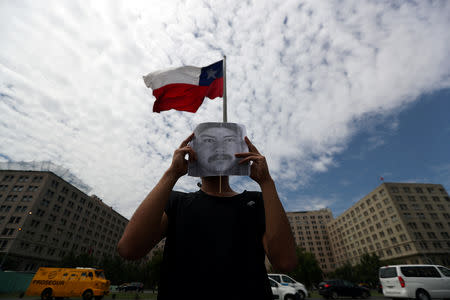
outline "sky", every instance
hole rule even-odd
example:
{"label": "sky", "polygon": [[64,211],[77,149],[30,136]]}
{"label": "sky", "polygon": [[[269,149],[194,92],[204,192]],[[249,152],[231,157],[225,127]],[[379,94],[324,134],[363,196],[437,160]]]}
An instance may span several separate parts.
{"label": "sky", "polygon": [[[222,99],[206,100],[196,114],[171,110],[158,114],[152,112],[154,98],[141,77],[154,71],[186,65],[206,66],[227,56],[228,121],[245,125],[249,137],[267,160],[285,210],[293,211],[330,207],[335,217],[379,185],[381,176],[388,182],[423,182],[440,183],[450,192],[450,59],[450,1],[292,1],[286,0],[224,1],[27,1],[0,1],[0,162],[19,161],[50,161],[69,169],[109,205],[128,218],[170,165],[173,152],[200,122],[222,121]],[[232,186],[236,191],[259,190],[257,184],[244,177],[231,177]],[[184,176],[177,183],[176,190],[195,191],[198,178]]]}

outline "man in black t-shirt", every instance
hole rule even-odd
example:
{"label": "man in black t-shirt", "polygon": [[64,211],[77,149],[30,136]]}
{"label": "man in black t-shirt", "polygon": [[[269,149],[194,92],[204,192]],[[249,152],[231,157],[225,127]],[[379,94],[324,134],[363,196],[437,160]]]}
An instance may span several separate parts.
{"label": "man in black t-shirt", "polygon": [[271,299],[272,295],[264,264],[265,254],[276,271],[287,272],[294,268],[297,262],[294,241],[286,215],[278,196],[275,185],[270,175],[266,161],[253,144],[245,137],[249,152],[235,154],[242,164],[251,162],[251,170],[250,177],[260,185],[261,192],[245,192],[238,194],[231,189],[228,177],[203,177],[201,189],[194,193],[184,193],[172,191],[177,180],[186,174],[188,162],[185,158],[187,153],[189,160],[197,160],[196,154],[188,144],[195,135],[191,134],[174,153],[172,163],[158,183],[139,206],[127,226],[118,246],[119,255],[128,259],[138,259],[146,255],[162,238],[167,236],[158,299]]}

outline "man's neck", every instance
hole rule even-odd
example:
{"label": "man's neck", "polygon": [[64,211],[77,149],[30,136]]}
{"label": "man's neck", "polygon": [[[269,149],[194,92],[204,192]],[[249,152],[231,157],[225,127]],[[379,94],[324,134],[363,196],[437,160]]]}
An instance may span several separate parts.
{"label": "man's neck", "polygon": [[229,184],[229,177],[227,176],[213,176],[211,177],[202,177],[202,183],[201,190],[206,193],[210,195],[222,197],[228,197],[233,196],[237,194],[236,192],[232,190]]}

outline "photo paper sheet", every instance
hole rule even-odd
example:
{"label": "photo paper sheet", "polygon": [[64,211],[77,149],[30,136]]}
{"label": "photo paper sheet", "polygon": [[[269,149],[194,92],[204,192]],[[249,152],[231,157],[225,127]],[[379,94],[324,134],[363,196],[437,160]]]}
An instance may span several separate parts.
{"label": "photo paper sheet", "polygon": [[247,177],[250,173],[250,164],[239,165],[237,162],[243,158],[236,158],[234,154],[242,152],[248,152],[248,147],[244,140],[246,133],[244,125],[233,123],[223,123],[210,122],[199,124],[194,131],[194,137],[190,144],[197,155],[197,160],[188,164],[188,175],[196,177],[219,176],[238,175]]}

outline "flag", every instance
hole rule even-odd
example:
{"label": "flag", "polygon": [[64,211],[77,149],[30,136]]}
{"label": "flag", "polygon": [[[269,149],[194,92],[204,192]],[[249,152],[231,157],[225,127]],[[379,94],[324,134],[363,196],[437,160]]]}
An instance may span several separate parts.
{"label": "flag", "polygon": [[384,181],[384,177],[380,177],[380,180],[383,181]]}
{"label": "flag", "polygon": [[182,67],[153,72],[143,77],[145,83],[147,87],[152,89],[156,100],[153,107],[153,112],[159,112],[173,109],[195,113],[202,103],[205,97],[212,99],[223,96],[223,60],[205,67],[184,66]]}

